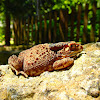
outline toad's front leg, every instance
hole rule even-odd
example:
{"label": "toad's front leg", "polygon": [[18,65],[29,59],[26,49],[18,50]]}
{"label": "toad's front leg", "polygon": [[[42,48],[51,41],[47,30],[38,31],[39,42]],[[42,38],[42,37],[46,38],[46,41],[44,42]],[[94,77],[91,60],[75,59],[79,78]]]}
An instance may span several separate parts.
{"label": "toad's front leg", "polygon": [[65,58],[64,58],[60,60],[55,61],[53,65],[53,69],[56,70],[62,69],[67,67],[73,64],[74,63],[74,59],[69,57]]}

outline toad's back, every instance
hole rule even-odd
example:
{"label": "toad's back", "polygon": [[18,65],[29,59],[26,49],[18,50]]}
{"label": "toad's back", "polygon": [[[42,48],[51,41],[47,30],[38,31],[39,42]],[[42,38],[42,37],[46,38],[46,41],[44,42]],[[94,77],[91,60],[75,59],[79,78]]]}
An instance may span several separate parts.
{"label": "toad's back", "polygon": [[30,76],[36,76],[40,74],[45,71],[51,71],[54,69],[52,67],[53,63],[56,59],[56,55],[53,50],[52,52],[49,48],[49,44],[41,44],[36,46],[35,46],[31,48],[29,48],[31,49],[27,51],[24,58],[23,67],[25,73]]}

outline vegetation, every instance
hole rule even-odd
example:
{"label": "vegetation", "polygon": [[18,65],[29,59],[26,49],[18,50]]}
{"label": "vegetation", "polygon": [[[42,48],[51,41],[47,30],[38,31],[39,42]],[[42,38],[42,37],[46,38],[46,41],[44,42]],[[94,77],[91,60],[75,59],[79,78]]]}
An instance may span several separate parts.
{"label": "vegetation", "polygon": [[[69,14],[72,12],[72,6],[75,6],[77,10],[78,7],[77,4],[82,4],[84,7],[86,3],[89,3],[90,4],[89,9],[92,9],[93,6],[92,5],[94,1],[97,1],[97,6],[100,7],[100,0],[0,0],[0,41],[1,43],[4,39],[6,45],[10,45],[10,41],[11,33],[10,27],[12,19],[16,19],[15,20],[18,18],[19,19],[25,19],[30,16],[34,15],[35,16],[39,16],[39,14],[43,14],[48,12],[52,10],[59,9],[64,9],[68,8]],[[89,16],[91,19],[92,15],[91,17],[92,13],[91,15],[92,12],[90,12],[89,15],[91,16]],[[100,15],[100,11],[97,11],[98,15]],[[100,27],[97,24],[96,28]],[[90,26],[88,26],[89,31],[90,30]],[[97,18],[98,21],[100,16],[98,17]]]}

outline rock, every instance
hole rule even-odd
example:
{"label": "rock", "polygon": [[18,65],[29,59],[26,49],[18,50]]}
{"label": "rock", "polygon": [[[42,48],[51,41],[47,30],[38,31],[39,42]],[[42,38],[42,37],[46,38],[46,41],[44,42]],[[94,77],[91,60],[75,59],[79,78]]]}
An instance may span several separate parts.
{"label": "rock", "polygon": [[16,76],[9,67],[9,65],[1,65],[0,68],[0,100],[100,100],[100,44],[99,42],[97,43],[92,43],[84,45],[84,49],[81,56],[74,61],[74,65],[69,69],[62,70],[50,72],[47,72],[47,71],[43,73],[39,76],[35,77],[24,78],[23,76]]}

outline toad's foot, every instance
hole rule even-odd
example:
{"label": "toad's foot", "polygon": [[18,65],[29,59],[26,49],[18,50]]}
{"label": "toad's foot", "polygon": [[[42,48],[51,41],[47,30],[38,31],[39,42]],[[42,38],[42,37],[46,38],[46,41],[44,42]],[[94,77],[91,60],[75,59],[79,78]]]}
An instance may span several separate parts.
{"label": "toad's foot", "polygon": [[60,60],[55,61],[53,65],[53,69],[56,70],[62,69],[67,67],[73,64],[74,63],[74,59],[69,57],[65,58],[64,58]]}
{"label": "toad's foot", "polygon": [[8,66],[15,72],[15,76],[16,74],[17,76],[21,74],[22,75],[26,77],[27,79],[28,77],[28,75],[23,71],[18,71],[11,65]]}
{"label": "toad's foot", "polygon": [[22,75],[26,78],[28,78],[28,75],[23,71],[19,71],[18,74],[19,76],[21,74]]}
{"label": "toad's foot", "polygon": [[19,72],[11,65],[8,66],[14,71],[17,76]]}

